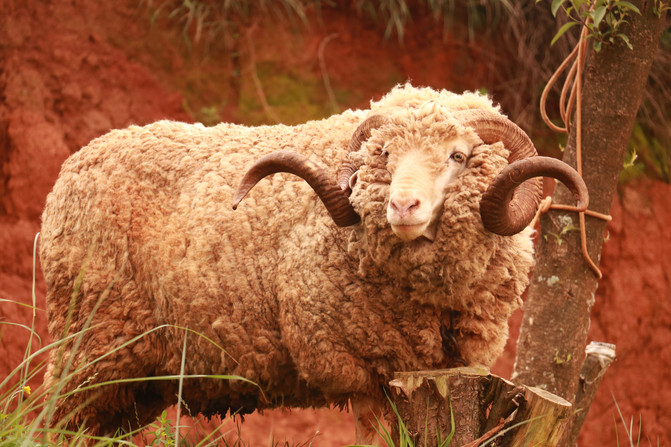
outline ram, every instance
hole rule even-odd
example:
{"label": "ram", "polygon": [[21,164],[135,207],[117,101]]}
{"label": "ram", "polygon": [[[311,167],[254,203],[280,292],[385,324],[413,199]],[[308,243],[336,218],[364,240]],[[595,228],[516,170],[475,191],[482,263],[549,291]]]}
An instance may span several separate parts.
{"label": "ram", "polygon": [[[385,409],[384,389],[394,371],[442,368],[461,364],[491,366],[507,339],[509,314],[519,307],[533,261],[530,222],[541,196],[539,174],[564,180],[586,208],[587,192],[574,170],[557,160],[539,157],[527,135],[502,115],[487,97],[472,93],[458,94],[406,85],[397,87],[366,110],[352,111],[296,126],[193,125],[166,121],[109,132],[67,159],[44,210],[40,254],[46,282],[49,331],[54,339],[67,339],[50,357],[45,383],[55,391],[62,387],[55,420],[71,415],[70,427],[86,424],[92,433],[103,434],[148,423],[165,407],[177,403],[177,380],[124,381],[91,388],[94,383],[179,374],[185,345],[185,375],[239,375],[254,383],[205,377],[184,379],[181,398],[190,411],[210,415],[275,407],[353,406],[358,442],[371,442],[373,415]],[[237,204],[249,192],[237,211],[230,208],[232,199]],[[300,176],[282,174],[259,180],[281,170]]]}

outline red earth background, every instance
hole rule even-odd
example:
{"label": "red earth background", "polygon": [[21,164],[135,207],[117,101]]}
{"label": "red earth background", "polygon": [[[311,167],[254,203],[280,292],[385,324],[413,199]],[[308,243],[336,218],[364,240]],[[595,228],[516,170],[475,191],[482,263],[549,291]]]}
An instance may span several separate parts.
{"label": "red earth background", "polygon": [[[363,107],[401,81],[412,80],[415,84],[455,90],[474,89],[499,81],[488,69],[484,40],[446,38],[441,26],[427,19],[409,24],[403,43],[383,38],[383,31],[350,8],[327,8],[308,25],[272,19],[244,26],[235,43],[212,40],[199,46],[182,35],[179,25],[151,20],[151,12],[142,1],[94,2],[82,0],[0,0],[0,300],[31,303],[34,236],[39,230],[42,207],[66,157],[110,129],[166,118],[210,124],[222,120],[255,124],[277,120],[290,124],[327,115],[338,109]],[[616,446],[616,424],[623,444],[623,427],[614,404],[616,400],[628,424],[632,417],[653,445],[671,445],[671,238],[665,228],[671,220],[671,185],[639,177],[621,185],[612,205],[608,239],[600,259],[604,275],[597,292],[589,338],[616,344],[618,357],[603,382],[580,437],[579,446]],[[248,445],[267,445],[270,439],[291,445],[311,441],[314,446],[338,446],[353,442],[352,414],[329,409],[272,411],[246,417],[240,433]],[[31,325],[32,310],[7,301],[0,301],[0,378],[20,364],[28,339],[28,331],[7,322]],[[46,345],[45,286],[37,263],[35,328]],[[508,378],[511,373],[520,314],[513,317],[511,339],[494,372]],[[333,89],[334,99],[329,100],[327,84]]]}

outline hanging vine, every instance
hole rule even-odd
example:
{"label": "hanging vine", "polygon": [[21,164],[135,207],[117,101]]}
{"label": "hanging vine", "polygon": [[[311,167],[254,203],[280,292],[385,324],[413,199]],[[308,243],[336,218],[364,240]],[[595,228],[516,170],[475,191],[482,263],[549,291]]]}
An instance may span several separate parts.
{"label": "hanging vine", "polygon": [[[552,13],[555,18],[560,9],[564,11],[569,20],[558,31],[552,40],[552,44],[574,26],[581,25],[582,29],[577,45],[551,77],[541,95],[540,110],[544,122],[554,131],[568,134],[570,130],[570,123],[575,108],[576,169],[582,176],[582,76],[588,44],[591,38],[594,51],[599,52],[604,44],[614,44],[618,39],[624,42],[629,48],[633,49],[627,36],[621,32],[621,26],[626,22],[629,15],[633,13],[640,15],[640,10],[630,2],[618,0],[553,0],[551,7]],[[610,222],[611,216],[589,210],[582,212],[573,206],[552,203],[552,198],[548,197],[542,202],[539,213],[544,213],[551,209],[579,212],[579,225],[582,255],[599,280],[603,274],[591,258],[588,251],[585,224],[585,214]],[[546,107],[548,94],[561,75],[570,66],[562,88],[559,101],[559,110],[563,126],[558,126],[549,119]],[[660,2],[660,10],[666,6]]]}

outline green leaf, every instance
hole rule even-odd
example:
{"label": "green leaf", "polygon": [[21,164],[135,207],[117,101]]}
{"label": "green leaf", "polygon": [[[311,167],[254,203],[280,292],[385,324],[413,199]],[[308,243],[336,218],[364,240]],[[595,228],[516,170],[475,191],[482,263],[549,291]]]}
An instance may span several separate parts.
{"label": "green leaf", "polygon": [[629,2],[625,1],[618,1],[616,4],[617,7],[629,9],[635,12],[640,15],[642,15],[640,11],[636,6]]}
{"label": "green leaf", "polygon": [[602,42],[597,40],[595,42],[594,40],[593,48],[595,52],[599,52],[600,51],[602,46]]}
{"label": "green leaf", "polygon": [[558,9],[562,6],[565,1],[566,0],[553,0],[552,4],[551,5],[551,11],[554,17],[556,17]]}
{"label": "green leaf", "polygon": [[547,234],[543,235],[544,238],[547,242],[548,236],[549,235],[554,236],[556,239],[558,247],[559,246],[561,246],[562,242],[561,236],[557,234],[550,232]]}
{"label": "green leaf", "polygon": [[638,155],[636,149],[637,148],[633,148],[630,155],[625,156],[624,166],[623,164],[624,169],[632,167],[635,165],[635,162],[638,157]]}
{"label": "green leaf", "polygon": [[594,27],[598,29],[599,26],[605,15],[607,11],[607,10],[606,6],[601,6],[596,9],[593,13],[593,19]]}
{"label": "green leaf", "polygon": [[630,42],[628,37],[624,34],[617,34],[617,36],[621,38],[626,44],[630,50],[633,50],[633,47]]}
{"label": "green leaf", "polygon": [[571,231],[580,231],[580,228],[575,226],[576,225],[567,225],[563,227],[560,233],[560,237],[561,236]]}
{"label": "green leaf", "polygon": [[551,42],[551,46],[569,29],[574,26],[579,24],[576,22],[568,22],[562,26],[554,37]]}

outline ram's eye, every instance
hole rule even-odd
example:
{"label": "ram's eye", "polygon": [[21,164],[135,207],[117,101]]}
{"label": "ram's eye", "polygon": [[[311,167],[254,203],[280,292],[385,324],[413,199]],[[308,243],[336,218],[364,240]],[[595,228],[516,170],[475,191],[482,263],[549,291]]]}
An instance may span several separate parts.
{"label": "ram's eye", "polygon": [[376,150],[376,154],[382,157],[386,158],[389,156],[389,152],[387,146],[387,144],[385,144],[381,146]]}
{"label": "ram's eye", "polygon": [[458,163],[464,163],[466,160],[466,156],[464,153],[457,151],[456,150],[450,157],[450,158]]}

